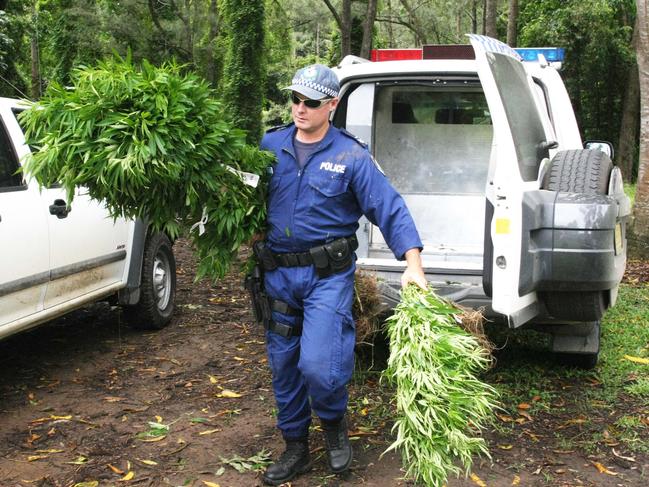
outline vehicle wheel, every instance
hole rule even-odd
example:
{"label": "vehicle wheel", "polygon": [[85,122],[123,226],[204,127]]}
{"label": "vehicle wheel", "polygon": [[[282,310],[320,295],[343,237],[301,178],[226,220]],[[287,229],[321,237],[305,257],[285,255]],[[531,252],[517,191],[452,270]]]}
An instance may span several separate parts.
{"label": "vehicle wheel", "polygon": [[171,319],[174,309],[174,302],[176,286],[176,265],[171,243],[168,237],[162,233],[156,233],[148,236],[143,257],[141,282],[140,287],[140,301],[135,305],[126,307],[127,320],[132,327],[139,329],[160,329],[166,326]]}
{"label": "vehicle wheel", "polygon": [[559,355],[559,360],[562,365],[578,368],[586,370],[591,370],[595,368],[598,362],[599,357],[599,353],[574,354],[564,353]]}
{"label": "vehicle wheel", "polygon": [[605,291],[577,291],[575,292],[546,292],[541,294],[547,310],[550,316],[557,319],[572,321],[596,321],[600,320],[606,309]]}
{"label": "vehicle wheel", "polygon": [[570,150],[558,152],[552,160],[542,183],[542,188],[551,191],[579,193],[594,195],[606,195],[608,191],[609,180],[613,165],[609,157],[604,153],[598,150],[584,150]]}
{"label": "vehicle wheel", "polygon": [[[598,150],[582,150],[559,151],[552,160],[542,183],[542,189],[560,192],[568,192],[595,195],[606,195],[608,191],[610,175],[613,168],[612,162],[606,154]],[[595,321],[601,318],[606,308],[605,291],[581,291],[579,292],[550,292],[542,293],[542,298],[550,315],[559,319],[582,321]]]}
{"label": "vehicle wheel", "polygon": [[[594,368],[597,364],[600,350],[601,330],[601,324],[599,320],[592,323],[584,323],[580,325],[566,325],[568,326],[557,325],[554,331],[552,348],[557,352],[557,358],[560,363],[567,366],[576,367],[588,370]],[[566,334],[566,327],[569,331]]]}

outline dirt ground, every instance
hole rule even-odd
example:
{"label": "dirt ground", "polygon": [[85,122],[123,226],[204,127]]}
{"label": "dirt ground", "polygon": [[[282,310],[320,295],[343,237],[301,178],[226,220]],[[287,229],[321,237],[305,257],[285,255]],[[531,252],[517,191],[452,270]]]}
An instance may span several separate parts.
{"label": "dirt ground", "polygon": [[[241,276],[234,274],[213,286],[206,282],[193,284],[193,259],[182,241],[175,246],[178,263],[177,313],[170,326],[159,332],[137,332],[122,324],[120,309],[101,303],[0,343],[0,487],[29,486],[46,487],[131,485],[144,486],[216,486],[248,487],[261,485],[259,472],[251,469],[261,456],[280,452],[282,444],[274,426],[274,404],[265,356],[262,330],[253,323],[246,296],[241,288]],[[553,443],[551,431],[571,426],[579,436],[580,424],[550,411],[536,416],[512,434],[500,429],[487,432],[494,461],[480,460],[475,469],[476,478],[450,481],[449,487],[480,485],[480,481],[489,486],[638,486],[649,485],[649,457],[629,453],[613,444],[598,453],[565,449]],[[378,458],[390,443],[389,398],[377,383],[378,375],[367,374],[350,386],[354,405],[350,417],[356,456],[351,471],[344,479],[327,473],[320,431],[313,432],[314,471],[291,482],[292,487],[360,485],[382,487],[414,485],[402,479],[400,459],[395,453]],[[558,401],[569,404],[585,385],[568,384]],[[606,424],[611,411],[586,411],[594,424]],[[647,407],[626,402],[619,407],[647,418]],[[645,280],[649,272],[639,263],[631,278]]]}

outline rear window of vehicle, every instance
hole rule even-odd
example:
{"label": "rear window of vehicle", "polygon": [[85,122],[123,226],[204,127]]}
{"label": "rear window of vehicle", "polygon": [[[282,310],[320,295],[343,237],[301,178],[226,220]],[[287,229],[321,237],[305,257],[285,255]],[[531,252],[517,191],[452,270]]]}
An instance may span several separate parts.
{"label": "rear window of vehicle", "polygon": [[469,194],[484,193],[487,175],[493,132],[490,115],[484,93],[477,88],[466,88],[461,85],[446,87],[414,84],[410,86],[377,86],[375,105],[373,144],[375,156],[398,191],[404,194],[428,194],[433,193],[456,194]]}

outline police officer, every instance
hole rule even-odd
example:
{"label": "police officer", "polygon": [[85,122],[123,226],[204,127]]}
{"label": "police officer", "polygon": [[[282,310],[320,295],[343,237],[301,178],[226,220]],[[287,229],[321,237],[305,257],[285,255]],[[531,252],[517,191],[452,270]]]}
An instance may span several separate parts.
{"label": "police officer", "polygon": [[354,284],[356,233],[359,218],[364,215],[379,228],[396,257],[408,263],[401,280],[404,286],[411,281],[425,289],[426,281],[420,261],[421,241],[411,216],[402,198],[390,184],[362,142],[346,131],[332,126],[329,119],[338,102],[339,83],[334,72],[324,65],[316,64],[298,70],[287,90],[291,90],[293,123],[267,131],[260,146],[275,153],[277,161],[272,169],[268,205],[268,228],[264,250],[265,288],[273,304],[272,321],[267,331],[267,352],[278,411],[277,424],[286,443],[286,450],[277,461],[268,467],[263,476],[265,483],[277,486],[311,469],[308,436],[313,410],[319,418],[324,431],[329,465],[334,474],[346,471],[352,462],[352,449],[349,441],[345,416],[348,399],[347,386],[353,371],[355,336],[354,322],[351,314]]}

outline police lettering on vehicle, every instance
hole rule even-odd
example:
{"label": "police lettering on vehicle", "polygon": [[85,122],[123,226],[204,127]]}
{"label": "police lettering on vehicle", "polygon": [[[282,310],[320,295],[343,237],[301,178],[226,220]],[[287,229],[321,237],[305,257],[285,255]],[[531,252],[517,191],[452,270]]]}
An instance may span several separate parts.
{"label": "police lettering on vehicle", "polygon": [[346,165],[340,164],[334,164],[330,162],[322,162],[320,165],[320,170],[324,170],[336,173],[343,174],[344,174],[346,167]]}

